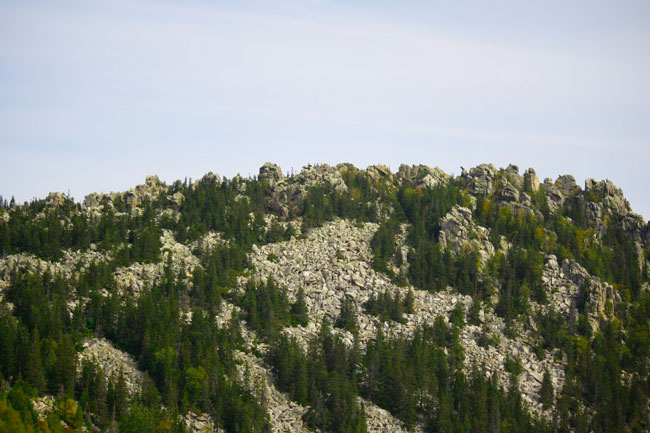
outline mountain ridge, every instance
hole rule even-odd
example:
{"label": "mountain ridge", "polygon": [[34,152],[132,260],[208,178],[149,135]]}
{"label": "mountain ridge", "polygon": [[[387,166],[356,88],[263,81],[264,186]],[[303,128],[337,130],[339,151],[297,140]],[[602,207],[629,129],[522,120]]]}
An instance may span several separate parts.
{"label": "mountain ridge", "polygon": [[[174,354],[171,368],[180,379],[173,383],[155,366],[163,352],[149,353],[144,336],[125,337],[121,316],[137,319],[139,313],[124,310],[130,301],[139,306],[169,300],[180,319],[175,326],[189,331],[199,318],[213,317],[216,334],[235,326],[234,335],[215,337],[240,367],[224,365],[225,377],[237,380],[231,398],[249,400],[250,431],[315,428],[327,431],[384,431],[441,429],[444,395],[431,372],[412,365],[404,368],[432,380],[427,390],[416,383],[390,386],[406,403],[386,401],[384,384],[397,372],[377,373],[368,351],[381,350],[383,344],[414,344],[431,330],[447,336],[444,340],[425,338],[430,357],[443,356],[456,373],[481,389],[481,377],[493,378],[503,394],[485,408],[493,411],[495,402],[528,429],[578,429],[585,423],[595,430],[612,425],[648,429],[648,402],[626,403],[638,409],[613,416],[603,406],[609,397],[591,396],[589,377],[573,370],[611,354],[598,342],[621,339],[607,384],[617,376],[616,392],[627,395],[647,383],[648,341],[643,321],[648,294],[649,223],[633,213],[621,190],[610,182],[587,179],[583,190],[569,174],[540,182],[532,168],[521,174],[515,165],[502,169],[484,163],[455,177],[424,165],[403,166],[395,173],[380,164],[361,170],[349,164],[308,166],[294,176],[285,176],[276,164],[265,163],[256,178],[226,180],[211,172],[192,183],[178,181],[168,186],[154,176],[129,191],[88,195],[81,206],[59,192],[22,206],[4,203],[0,210],[0,288],[4,327],[17,318],[31,333],[45,329],[29,310],[38,302],[24,298],[22,280],[37,274],[47,298],[65,300],[64,322],[82,317],[93,322],[82,334],[62,324],[61,333],[84,345],[72,357],[77,370],[89,347],[103,347],[102,338],[138,359],[131,360],[152,377],[165,405],[160,417],[195,430],[205,427],[239,431],[227,411],[215,409],[216,388],[201,379],[205,373],[218,383],[218,374]],[[341,344],[338,357],[360,359],[346,367],[354,370],[338,378],[341,389],[325,395],[316,391],[341,370],[328,366],[321,383],[299,390],[286,382],[287,369],[313,368],[301,355],[319,341],[325,354],[330,337]],[[125,379],[130,403],[110,420],[86,406],[85,426],[116,430],[129,423],[146,399],[134,396],[135,379]],[[58,373],[46,378],[30,377],[31,394],[44,395],[60,386],[71,401],[82,401],[77,383],[64,384]],[[109,320],[93,312],[93,304],[119,312]],[[16,383],[10,366],[3,367],[3,382],[12,390]],[[70,286],[58,299],[51,280],[59,278]],[[117,374],[106,373],[114,359],[104,361],[105,381],[117,386]],[[288,361],[276,351],[281,346],[298,358]],[[175,397],[170,383],[183,387],[186,398]],[[69,427],[81,427],[84,423],[60,416]],[[256,384],[247,384],[246,372],[255,370]],[[49,356],[44,347],[51,337],[38,343],[44,359]],[[331,410],[338,398],[352,403]],[[297,313],[300,308],[308,312],[306,325]],[[338,424],[326,414],[333,414],[350,424]]]}

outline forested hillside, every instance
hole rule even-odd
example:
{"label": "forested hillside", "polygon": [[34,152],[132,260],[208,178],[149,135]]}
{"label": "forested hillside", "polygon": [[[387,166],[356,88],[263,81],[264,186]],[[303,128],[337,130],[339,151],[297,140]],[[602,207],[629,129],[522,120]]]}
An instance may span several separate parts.
{"label": "forested hillside", "polygon": [[402,165],[396,174],[380,165],[359,169],[349,164],[307,166],[297,175],[285,176],[277,165],[266,163],[256,178],[223,179],[215,174],[167,185],[154,176],[129,191],[86,196],[83,205],[58,192],[22,205],[0,198],[0,432],[57,432],[96,431],[127,432],[383,432],[583,432],[650,431],[650,225],[632,211],[621,190],[609,181],[587,180],[581,188],[569,174],[540,182],[532,168],[522,173],[513,165],[501,170],[487,163],[453,177],[434,167]]}

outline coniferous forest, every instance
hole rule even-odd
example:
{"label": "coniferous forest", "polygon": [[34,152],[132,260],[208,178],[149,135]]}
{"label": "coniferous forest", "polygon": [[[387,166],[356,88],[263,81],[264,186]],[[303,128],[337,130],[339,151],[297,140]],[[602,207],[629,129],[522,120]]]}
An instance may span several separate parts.
{"label": "coniferous forest", "polygon": [[[296,429],[336,433],[373,431],[379,408],[402,430],[430,432],[640,432],[650,430],[650,226],[631,210],[621,191],[608,181],[587,181],[583,189],[569,175],[540,183],[532,169],[521,175],[514,165],[502,170],[485,164],[454,177],[425,166],[402,166],[397,174],[377,165],[362,171],[348,164],[309,166],[291,177],[267,162],[256,178],[223,179],[213,174],[166,185],[155,177],[127,192],[89,195],[82,204],[60,193],[21,204],[0,197],[0,432],[197,432],[189,418],[201,417],[210,430],[235,433],[281,431],[274,410],[279,394],[295,408]],[[362,301],[344,287],[330,310],[317,310],[313,286],[289,287],[279,279],[258,277],[257,255],[272,268],[288,259],[260,252],[265,246],[306,242],[334,221],[345,221],[352,230],[372,230],[367,245],[357,245],[327,258],[333,263],[357,263],[366,247],[372,272],[390,282],[379,290],[358,276],[353,264],[343,277],[369,293]],[[90,342],[104,341],[133,364],[137,379],[117,362],[87,355]],[[426,294],[454,300],[453,308],[418,323]],[[302,275],[301,258],[280,273]],[[475,353],[488,354],[493,367],[474,363]],[[507,342],[520,342],[526,349],[514,355]],[[256,367],[269,377],[261,380]]]}

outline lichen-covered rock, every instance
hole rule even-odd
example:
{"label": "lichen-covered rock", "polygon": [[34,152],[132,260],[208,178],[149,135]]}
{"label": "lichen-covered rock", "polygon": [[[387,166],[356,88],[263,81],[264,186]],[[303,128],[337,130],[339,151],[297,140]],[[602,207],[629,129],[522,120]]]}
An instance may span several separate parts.
{"label": "lichen-covered rock", "polygon": [[563,206],[565,201],[565,197],[559,188],[553,185],[549,185],[546,181],[544,184],[544,188],[547,205],[550,211],[554,213]]}
{"label": "lichen-covered rock", "polygon": [[[322,319],[326,316],[332,323],[338,317],[344,297],[352,299],[357,315],[360,344],[362,348],[375,336],[380,325],[386,336],[411,336],[417,327],[431,325],[439,315],[447,322],[450,311],[460,304],[466,312],[472,304],[471,297],[462,295],[450,288],[446,291],[434,293],[409,287],[399,287],[371,267],[372,255],[369,244],[378,225],[369,223],[360,228],[347,221],[337,220],[310,232],[306,239],[296,239],[252,248],[251,260],[255,270],[253,277],[263,281],[270,277],[286,288],[289,300],[293,302],[300,287],[304,289],[310,320],[307,326],[286,327],[283,332],[294,337],[306,348],[308,341],[317,335]],[[503,336],[505,324],[501,318],[496,316],[490,307],[481,311],[482,327],[466,326],[462,328],[460,338],[465,351],[465,363],[468,374],[482,366],[484,373],[497,375],[503,387],[508,385],[509,377],[504,368],[506,356],[517,356],[523,359],[523,373],[519,386],[525,402],[537,413],[550,418],[551,413],[544,410],[539,402],[539,393],[544,370],[549,368],[555,388],[561,389],[564,376],[563,369],[564,361],[555,359],[549,352],[541,361],[532,352],[534,338],[521,331],[516,339],[509,339]],[[414,314],[404,314],[405,323],[381,322],[376,317],[366,314],[362,303],[386,290],[404,296],[411,289],[414,295]],[[482,331],[502,335],[500,346],[481,347],[476,343]],[[347,331],[333,329],[346,345],[353,346],[353,336]],[[399,431],[399,423],[383,431]],[[244,284],[246,279],[241,277],[240,284]],[[274,260],[267,260],[272,253]],[[373,428],[368,420],[369,430]]]}
{"label": "lichen-covered rock", "polygon": [[320,183],[330,184],[338,192],[347,192],[347,187],[340,173],[336,168],[326,164],[312,166],[310,165],[303,167],[300,173],[295,176],[296,183],[305,186],[311,186]]}
{"label": "lichen-covered rock", "polygon": [[369,177],[375,182],[386,181],[390,182],[393,178],[393,174],[388,166],[380,164],[372,165],[366,168],[366,172]]}
{"label": "lichen-covered rock", "polygon": [[448,247],[455,253],[459,253],[473,249],[477,249],[481,257],[481,261],[485,263],[489,257],[493,255],[495,251],[494,247],[489,240],[489,230],[474,223],[472,219],[472,210],[456,205],[451,211],[440,220],[440,229],[439,240],[440,244],[443,248]]}
{"label": "lichen-covered rock", "polygon": [[415,165],[409,166],[405,164],[401,164],[396,178],[402,182],[413,183],[415,187],[431,188],[437,185],[448,183],[450,176],[438,167],[431,168],[425,165]]}
{"label": "lichen-covered rock", "polygon": [[539,191],[540,186],[540,182],[538,176],[533,168],[529,168],[524,174],[524,184],[523,186],[525,191],[535,192]]}
{"label": "lichen-covered rock", "polygon": [[603,180],[598,182],[593,179],[587,179],[585,182],[585,196],[592,201],[597,201],[602,203],[603,207],[608,210],[608,214],[626,215],[630,210],[630,206],[628,201],[624,197],[622,190],[616,186],[609,180]]}
{"label": "lichen-covered rock", "polygon": [[271,426],[271,432],[276,433],[292,432],[299,433],[309,433],[310,431],[304,424],[301,417],[307,412],[306,408],[288,399],[287,395],[278,390],[273,381],[272,375],[268,367],[265,366],[261,360],[250,354],[239,351],[235,351],[235,357],[239,362],[237,366],[240,381],[260,398],[264,395],[267,405],[267,411]]}
{"label": "lichen-covered rock", "polygon": [[188,411],[188,413],[181,417],[183,423],[187,429],[191,433],[223,433],[223,430],[217,427],[215,427],[214,422],[209,414],[204,413],[202,414],[198,414],[192,411]]}
{"label": "lichen-covered rock", "polygon": [[508,181],[503,181],[501,188],[498,193],[498,198],[501,202],[510,203],[517,203],[520,197],[520,193],[518,189]]}
{"label": "lichen-covered rock", "polygon": [[600,319],[613,315],[615,306],[620,297],[614,290],[612,285],[604,282],[598,278],[592,276],[579,264],[572,260],[565,259],[562,264],[562,272],[566,278],[573,282],[579,288],[586,291],[586,296],[585,309],[587,313],[587,319],[594,333],[600,328]]}
{"label": "lichen-covered rock", "polygon": [[54,410],[55,406],[55,398],[51,395],[44,395],[33,400],[33,407],[39,421],[44,421],[50,413]]}
{"label": "lichen-covered rock", "polygon": [[580,190],[580,187],[576,183],[575,178],[571,175],[560,175],[555,182],[555,186],[557,187],[564,197],[569,197]]}
{"label": "lichen-covered rock", "polygon": [[492,164],[481,164],[470,169],[469,173],[465,173],[463,177],[467,178],[467,188],[471,194],[487,196],[492,194],[494,189],[494,184],[497,173],[496,167]]}
{"label": "lichen-covered rock", "polygon": [[45,201],[46,207],[52,209],[62,206],[67,202],[71,202],[71,199],[67,197],[61,192],[50,192]]}
{"label": "lichen-covered rock", "polygon": [[274,163],[266,162],[259,170],[259,179],[267,181],[270,186],[272,187],[283,180],[284,180],[284,176],[280,167]]}
{"label": "lichen-covered rock", "polygon": [[[165,267],[169,262],[174,273],[183,275],[189,279],[188,284],[191,288],[191,277],[195,268],[200,265],[200,260],[194,255],[189,247],[176,241],[172,232],[168,230],[164,230],[161,236],[161,242],[162,260],[157,263],[143,263],[137,262],[125,267],[120,267],[115,270],[114,275],[117,288],[122,293],[128,292],[137,296],[144,290],[153,287],[154,284],[161,282],[164,272]],[[204,238],[200,239],[197,243],[203,245],[201,242],[211,242],[211,236],[216,236],[212,233],[208,233]]]}
{"label": "lichen-covered rock", "polygon": [[516,189],[521,190],[523,186],[524,182],[524,178],[519,174],[519,167],[513,164],[509,164],[509,165],[505,170],[505,175],[508,180]]}
{"label": "lichen-covered rock", "polygon": [[115,380],[120,374],[123,374],[127,390],[132,395],[139,392],[145,375],[137,368],[137,364],[130,355],[115,348],[108,340],[96,338],[83,341],[83,350],[79,354],[78,368],[81,369],[85,360],[90,361],[101,367],[107,382],[112,376]]}

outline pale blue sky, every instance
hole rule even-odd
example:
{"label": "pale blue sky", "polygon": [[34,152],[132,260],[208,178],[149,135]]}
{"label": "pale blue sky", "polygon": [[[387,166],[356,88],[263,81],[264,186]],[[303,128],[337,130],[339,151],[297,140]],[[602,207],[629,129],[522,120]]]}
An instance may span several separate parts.
{"label": "pale blue sky", "polygon": [[0,1],[0,195],[26,200],[55,191],[69,192],[80,201],[87,192],[121,190],[142,182],[147,174],[156,173],[165,181],[199,177],[209,170],[226,176],[255,174],[263,161],[276,161],[286,171],[314,162],[351,162],[360,167],[382,162],[396,170],[401,162],[436,165],[453,174],[482,162],[535,167],[541,178],[570,173],[582,184],[586,177],[609,178],[623,188],[635,211],[650,218],[650,170],[650,1],[510,1],[408,2],[370,1],[220,2],[198,1]]}

